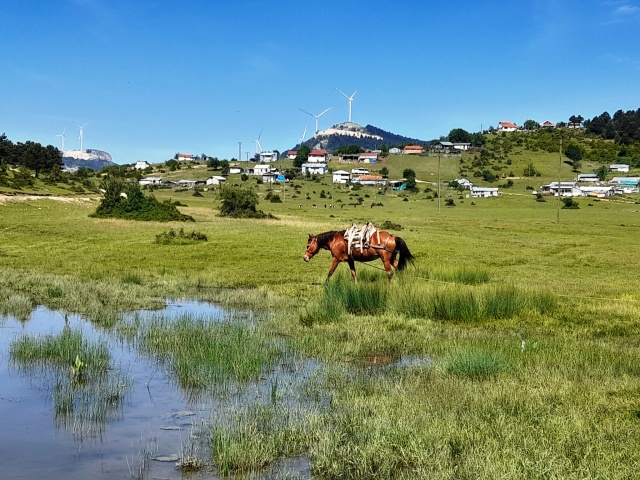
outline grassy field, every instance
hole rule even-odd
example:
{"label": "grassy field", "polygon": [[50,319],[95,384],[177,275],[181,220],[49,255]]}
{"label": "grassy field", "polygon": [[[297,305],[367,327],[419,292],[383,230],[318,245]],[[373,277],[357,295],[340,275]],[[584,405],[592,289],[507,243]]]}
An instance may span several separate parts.
{"label": "grassy field", "polygon": [[[197,220],[188,225],[89,218],[97,205],[97,198],[66,203],[44,199],[0,204],[0,313],[24,317],[36,303],[80,313],[105,326],[118,326],[121,311],[156,306],[166,298],[189,297],[274,313],[257,325],[259,343],[269,338],[284,340],[293,351],[323,361],[327,369],[317,389],[332,392],[329,408],[295,423],[282,422],[282,407],[260,407],[240,416],[232,425],[212,432],[212,457],[226,473],[256,469],[289,455],[308,455],[317,478],[634,478],[640,461],[640,287],[640,207],[632,197],[606,201],[579,199],[579,210],[562,210],[554,197],[538,203],[526,188],[533,181],[522,179],[496,199],[470,199],[454,190],[445,191],[457,206],[447,207],[425,189],[437,171],[437,157],[388,161],[391,179],[408,167],[416,171],[421,193],[412,194],[366,188],[354,192],[326,181],[300,180],[272,190],[286,200],[280,203],[261,202],[258,207],[278,218],[269,220],[239,220],[217,217],[218,197],[213,189],[196,198],[191,191],[156,190],[155,197],[182,202],[181,210]],[[343,228],[366,221],[394,223],[417,260],[417,265],[388,283],[379,263],[356,265],[361,280],[356,288],[349,283],[347,265],[341,265],[328,287],[323,283],[330,265],[330,254],[322,252],[306,265],[302,260],[308,234]],[[209,241],[172,245],[156,244],[156,236],[173,228],[204,233]],[[534,188],[553,179],[553,154],[536,153],[545,176],[535,179]],[[397,360],[420,359],[413,367],[391,369]],[[460,168],[449,165],[445,180]],[[271,187],[259,185],[262,199]],[[243,184],[238,175],[228,182]]]}

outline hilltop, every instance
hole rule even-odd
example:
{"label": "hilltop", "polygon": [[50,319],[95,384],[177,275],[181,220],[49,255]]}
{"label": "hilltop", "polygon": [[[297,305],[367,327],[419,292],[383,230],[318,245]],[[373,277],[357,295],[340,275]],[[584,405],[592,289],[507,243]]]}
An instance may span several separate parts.
{"label": "hilltop", "polygon": [[105,167],[116,166],[110,154],[104,151],[93,149],[86,149],[82,150],[66,150],[62,152],[62,159],[63,163],[66,168],[74,168],[83,167],[98,171]]}
{"label": "hilltop", "polygon": [[[363,126],[354,122],[344,122],[333,126],[325,130],[320,130],[311,138],[303,143],[313,149],[320,149],[328,151],[334,151],[343,146],[356,145],[368,150],[374,150],[385,144],[390,147],[408,144],[424,145],[427,141],[407,137],[389,132],[371,125]],[[301,145],[297,145],[294,149],[298,148]]]}

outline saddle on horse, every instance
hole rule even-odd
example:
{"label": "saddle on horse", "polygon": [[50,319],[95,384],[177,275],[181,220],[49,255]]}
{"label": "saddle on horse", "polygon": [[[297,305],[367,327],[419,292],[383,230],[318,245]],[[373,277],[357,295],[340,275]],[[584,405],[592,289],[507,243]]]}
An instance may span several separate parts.
{"label": "saddle on horse", "polygon": [[378,229],[371,222],[367,222],[361,227],[354,223],[345,231],[344,235],[347,240],[349,254],[354,249],[359,249],[362,254],[364,249],[369,248],[371,239],[375,235],[377,235],[377,244],[380,245],[380,238]]}

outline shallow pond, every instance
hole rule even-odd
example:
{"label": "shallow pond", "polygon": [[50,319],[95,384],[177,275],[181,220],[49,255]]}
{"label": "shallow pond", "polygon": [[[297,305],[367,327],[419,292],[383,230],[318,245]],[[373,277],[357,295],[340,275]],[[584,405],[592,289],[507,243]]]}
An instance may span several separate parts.
{"label": "shallow pond", "polygon": [[[301,398],[297,394],[309,377],[317,373],[319,365],[310,360],[288,357],[261,375],[258,381],[239,387],[236,392],[223,398],[203,397],[193,401],[188,393],[181,390],[168,372],[151,357],[140,354],[132,344],[107,331],[102,331],[78,316],[65,314],[38,307],[27,321],[21,322],[11,317],[0,317],[0,414],[2,431],[0,438],[0,478],[22,479],[45,478],[49,480],[100,478],[183,478],[183,472],[175,467],[186,447],[207,462],[211,457],[206,445],[188,447],[198,427],[230,413],[233,409],[251,402],[268,402],[274,385],[278,385],[278,393],[292,399]],[[55,404],[51,375],[16,366],[10,359],[11,342],[25,334],[34,337],[59,334],[68,327],[81,332],[85,339],[107,343],[111,356],[111,367],[126,386],[124,397],[118,402],[107,421],[100,425],[71,418],[60,419]],[[162,311],[137,313],[139,318],[155,315],[174,317],[185,314],[214,320],[230,315],[217,307],[206,303],[183,301],[172,302]],[[298,457],[280,461],[272,469],[250,478],[310,478],[309,459]],[[210,467],[188,478],[215,478]],[[317,404],[307,405],[293,399],[295,409],[318,408]]]}

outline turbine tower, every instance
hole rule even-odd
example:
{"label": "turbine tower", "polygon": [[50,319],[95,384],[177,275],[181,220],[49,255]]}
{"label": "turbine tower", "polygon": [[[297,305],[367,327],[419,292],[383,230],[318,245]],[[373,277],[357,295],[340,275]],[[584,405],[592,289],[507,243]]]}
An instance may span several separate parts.
{"label": "turbine tower", "polygon": [[305,130],[304,128],[303,134],[300,140],[300,145],[302,145],[304,143],[307,129],[308,125],[305,125]]}
{"label": "turbine tower", "polygon": [[61,137],[61,151],[64,151],[64,143],[66,127],[65,127],[62,134],[58,134],[55,136],[60,137]]}
{"label": "turbine tower", "polygon": [[348,96],[344,93],[338,89],[337,89],[339,93],[341,93],[348,100],[349,104],[349,109],[348,122],[352,122],[352,102],[357,92],[357,90],[350,96]]}
{"label": "turbine tower", "polygon": [[315,134],[319,133],[318,132],[318,121],[320,117],[329,111],[332,107],[330,107],[318,115],[314,115],[302,109],[300,109],[302,112],[307,114],[315,118]]}
{"label": "turbine tower", "polygon": [[82,126],[76,123],[80,130],[79,133],[80,151],[81,152],[83,152],[83,130],[87,123],[86,123],[83,125]]}

